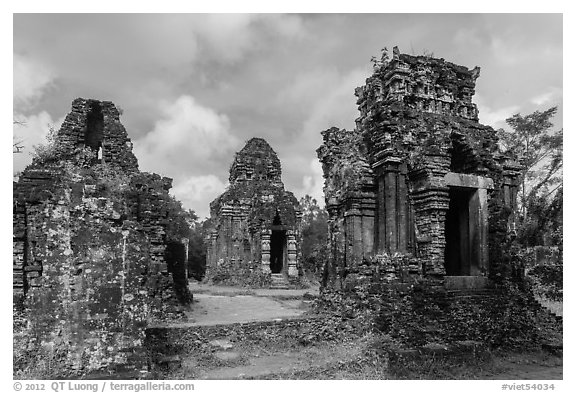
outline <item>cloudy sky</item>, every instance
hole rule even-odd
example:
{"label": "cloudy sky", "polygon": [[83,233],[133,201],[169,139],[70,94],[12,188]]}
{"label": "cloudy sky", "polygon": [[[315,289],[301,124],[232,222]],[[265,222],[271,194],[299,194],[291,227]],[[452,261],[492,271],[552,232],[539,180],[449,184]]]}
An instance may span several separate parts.
{"label": "cloudy sky", "polygon": [[14,81],[14,118],[27,124],[13,128],[15,136],[24,140],[27,152],[14,155],[14,172],[22,170],[30,161],[31,146],[42,142],[49,124],[58,126],[70,109],[71,100],[78,97],[111,100],[124,111],[121,120],[133,141],[141,169],[174,178],[173,194],[202,217],[208,215],[208,203],[224,190],[233,156],[250,137],[264,137],[280,156],[285,186],[299,197],[308,193],[321,200],[323,182],[315,151],[321,143],[320,131],[333,126],[352,128],[358,115],[353,89],[363,84],[371,69],[370,57],[379,55],[381,48],[398,46],[403,53],[418,54],[428,53],[471,68],[477,65],[482,68],[474,100],[479,108],[481,122],[496,127],[505,127],[504,119],[516,113],[526,114],[558,105],[559,111],[554,120],[557,128],[561,128],[563,116],[562,63],[562,14],[322,14],[290,15],[204,14],[15,14],[13,21]]}

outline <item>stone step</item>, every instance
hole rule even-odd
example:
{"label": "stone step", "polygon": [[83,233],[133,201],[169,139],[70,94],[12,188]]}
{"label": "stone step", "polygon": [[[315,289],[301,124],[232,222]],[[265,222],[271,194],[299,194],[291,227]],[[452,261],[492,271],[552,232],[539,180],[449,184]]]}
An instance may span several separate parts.
{"label": "stone step", "polygon": [[272,283],[270,287],[272,289],[289,289],[289,285],[284,283],[276,283],[278,284]]}
{"label": "stone step", "polygon": [[534,297],[532,297],[531,302],[534,307],[538,307],[539,308],[544,312],[551,318],[560,324],[563,324],[563,315],[557,314],[539,301]]}
{"label": "stone step", "polygon": [[481,276],[445,276],[444,281],[444,285],[447,290],[476,290],[489,289],[492,287],[492,283],[487,277]]}
{"label": "stone step", "polygon": [[488,297],[493,296],[497,294],[495,291],[489,290],[479,290],[475,291],[469,290],[451,290],[446,292],[447,295],[451,297]]}
{"label": "stone step", "polygon": [[559,341],[550,341],[542,344],[542,348],[546,351],[553,354],[561,354],[563,351],[563,343]]}
{"label": "stone step", "polygon": [[289,283],[286,276],[284,274],[280,273],[272,273],[271,276],[272,281],[271,284],[270,288],[273,289],[289,289],[290,287]]}
{"label": "stone step", "polygon": [[446,292],[447,298],[449,302],[460,300],[466,300],[478,302],[479,301],[485,301],[493,298],[497,296],[497,292],[492,290],[452,290]]}

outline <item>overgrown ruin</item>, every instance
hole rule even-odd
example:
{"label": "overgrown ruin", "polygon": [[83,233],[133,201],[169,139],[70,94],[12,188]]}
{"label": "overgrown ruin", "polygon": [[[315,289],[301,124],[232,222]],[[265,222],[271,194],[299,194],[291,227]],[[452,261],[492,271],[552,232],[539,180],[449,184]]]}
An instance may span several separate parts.
{"label": "overgrown ruin", "polygon": [[329,212],[330,251],[329,281],[339,287],[362,274],[362,267],[375,258],[382,267],[381,274],[400,279],[406,275],[443,279],[446,285],[484,285],[491,279],[496,281],[513,274],[507,247],[515,229],[515,203],[520,167],[500,152],[495,130],[478,122],[478,110],[472,99],[480,68],[470,69],[436,58],[403,54],[395,46],[392,58],[375,63],[374,72],[355,93],[360,114],[354,130],[331,128],[322,132],[324,143],[317,151],[324,170],[326,207]]}
{"label": "overgrown ruin", "polygon": [[146,358],[142,354],[145,328],[154,320],[178,317],[192,297],[187,288],[186,259],[186,241],[180,237],[177,217],[180,207],[168,194],[172,179],[140,171],[126,131],[120,122],[118,109],[111,102],[80,98],[73,101],[71,110],[49,146],[42,148],[14,184],[13,281],[15,307],[28,319],[22,336],[15,334],[15,344],[24,339],[31,354],[41,349],[56,353],[65,348],[67,356],[63,363],[80,374],[98,370],[140,370],[146,367]]}
{"label": "overgrown ruin", "polygon": [[[280,158],[263,138],[251,138],[232,160],[228,189],[210,204],[210,219],[192,237],[189,222],[193,216],[168,194],[173,180],[154,174],[140,172],[130,139],[120,121],[118,109],[110,102],[77,98],[60,129],[52,135],[14,184],[13,218],[14,378],[55,379],[192,379],[375,378],[406,377],[409,367],[425,369],[418,377],[451,377],[453,367],[469,378],[494,348],[517,351],[542,350],[562,355],[562,316],[546,310],[534,295],[529,280],[524,279],[523,260],[515,239],[519,165],[500,151],[495,130],[478,122],[478,111],[472,99],[480,68],[469,69],[437,58],[402,54],[394,47],[392,58],[375,62],[374,72],[356,92],[360,116],[353,131],[331,128],[322,132],[324,143],[317,151],[324,172],[329,241],[313,252],[319,264],[302,263],[302,211],[297,199],[282,184]],[[193,305],[188,283],[188,244],[203,239],[207,248],[206,265],[198,263],[199,281],[206,266],[204,282],[189,287],[198,294]],[[303,276],[305,266],[325,267],[322,286]],[[550,272],[559,276],[550,281],[561,283],[561,269]],[[224,288],[218,285],[250,287]]]}
{"label": "overgrown ruin", "polygon": [[[285,190],[281,177],[281,163],[276,153],[264,139],[252,137],[236,155],[231,167],[229,180],[230,184],[227,190],[210,204],[211,213],[207,257],[207,279],[214,279],[216,275],[242,276],[253,285],[264,285],[271,284],[270,279],[276,279],[280,282],[298,279],[299,273],[300,231],[301,214],[298,201],[292,193]],[[234,277],[222,278],[232,283]]]}

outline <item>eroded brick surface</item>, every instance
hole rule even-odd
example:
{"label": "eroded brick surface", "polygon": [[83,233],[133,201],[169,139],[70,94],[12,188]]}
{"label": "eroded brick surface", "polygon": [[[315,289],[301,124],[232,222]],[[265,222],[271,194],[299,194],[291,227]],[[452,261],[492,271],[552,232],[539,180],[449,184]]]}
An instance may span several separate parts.
{"label": "eroded brick surface", "polygon": [[[378,63],[365,85],[356,89],[357,102],[360,113],[355,130],[343,130],[333,127],[322,132],[324,143],[317,151],[324,170],[326,203],[330,216],[330,239],[331,253],[330,280],[339,284],[367,258],[378,255],[398,253],[422,259],[422,274],[439,277],[454,273],[447,270],[450,248],[447,244],[447,222],[456,222],[456,226],[470,221],[467,244],[457,251],[473,261],[455,274],[488,276],[495,279],[511,273],[506,248],[514,229],[514,215],[519,166],[500,152],[495,129],[478,123],[478,111],[472,99],[480,68],[469,69],[440,59],[402,54],[395,47],[392,59]],[[453,210],[466,211],[464,218],[451,218],[450,205],[462,204]],[[463,232],[462,227],[451,232]]]}
{"label": "eroded brick surface", "polygon": [[182,297],[176,297],[175,278],[187,280],[167,256],[167,224],[171,218],[169,190],[171,186],[171,179],[140,171],[127,134],[119,119],[119,114],[113,103],[93,100],[76,99],[60,130],[55,134],[53,145],[24,170],[14,188],[14,234],[13,283],[15,304],[20,305],[29,322],[24,337],[28,343],[67,349],[66,364],[78,373],[104,369],[140,369],[146,366],[142,351],[145,327],[154,319],[177,317],[182,314]]}
{"label": "eroded brick surface", "polygon": [[[245,282],[255,285],[269,285],[270,281],[266,278],[273,272],[292,279],[298,279],[300,244],[300,228],[301,214],[298,202],[293,193],[285,190],[281,177],[281,163],[276,153],[264,139],[252,138],[236,155],[230,171],[230,187],[210,204],[211,212],[207,259],[207,279],[214,279],[216,272],[224,272],[228,275],[247,276]],[[235,283],[232,277],[228,283]]]}

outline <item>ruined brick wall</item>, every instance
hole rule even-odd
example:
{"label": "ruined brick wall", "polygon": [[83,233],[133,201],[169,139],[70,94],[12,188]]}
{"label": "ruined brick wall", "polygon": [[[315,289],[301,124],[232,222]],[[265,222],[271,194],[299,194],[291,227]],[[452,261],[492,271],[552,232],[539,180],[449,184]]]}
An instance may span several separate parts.
{"label": "ruined brick wall", "polygon": [[96,153],[96,161],[100,155],[100,161],[129,173],[139,170],[137,160],[132,151],[132,143],[119,119],[119,111],[112,102],[78,98],[73,101],[71,110],[66,117],[55,139],[55,146],[57,153],[57,159],[72,159],[82,148],[88,148]]}
{"label": "ruined brick wall", "polygon": [[[480,213],[470,207],[471,215],[478,214],[480,245],[473,252],[481,254],[477,275],[499,274],[498,264],[504,260],[502,245],[512,226],[518,175],[517,167],[499,152],[495,129],[478,123],[478,111],[472,99],[480,68],[469,69],[440,59],[402,54],[394,47],[393,58],[376,64],[373,75],[368,78],[365,85],[356,89],[357,102],[360,114],[354,131],[347,131],[347,135],[354,135],[353,149],[346,138],[333,138],[334,130],[323,131],[324,143],[317,152],[324,168],[326,204],[335,208],[329,209],[332,222],[354,214],[362,203],[375,204],[373,239],[373,253],[354,245],[361,236],[355,228],[362,224],[341,225],[345,247],[352,247],[353,251],[345,254],[345,262],[339,264],[351,268],[371,254],[391,254],[398,253],[419,256],[424,262],[424,274],[441,277],[446,273],[444,264],[446,244],[445,228],[452,187],[476,190],[474,196]],[[373,195],[352,196],[346,184],[339,184],[333,179],[344,178],[346,173],[367,173],[366,184],[373,182]],[[354,150],[354,155],[344,155],[339,151]],[[369,163],[371,174],[363,169]]]}
{"label": "ruined brick wall", "polygon": [[[14,302],[23,308],[29,322],[25,338],[35,345],[46,344],[66,349],[67,357],[64,361],[78,374],[104,369],[141,369],[147,367],[141,350],[145,327],[155,320],[179,316],[184,305],[176,292],[175,278],[181,279],[172,270],[166,256],[166,229],[170,216],[168,207],[171,179],[139,171],[125,131],[118,119],[118,112],[112,103],[76,99],[71,113],[56,135],[50,151],[35,158],[14,186]],[[95,138],[97,149],[85,143],[89,124],[87,109],[101,107],[103,123],[97,127],[103,130],[102,139]],[[97,159],[99,146],[103,146],[102,160]]]}
{"label": "ruined brick wall", "polygon": [[285,190],[281,177],[281,165],[277,155],[265,140],[253,137],[236,155],[230,171],[230,185],[226,191],[210,204],[211,211],[207,258],[207,278],[211,279],[211,273],[218,267],[232,271],[236,269],[246,269],[261,273],[270,273],[270,243],[273,230],[281,230],[285,232],[284,274],[294,278],[298,276],[298,264],[300,248],[300,228],[301,214],[298,201],[292,193]]}
{"label": "ruined brick wall", "polygon": [[328,238],[332,264],[331,273],[327,275],[333,283],[353,266],[358,264],[363,256],[372,255],[374,251],[374,244],[375,192],[374,175],[371,167],[365,156],[365,151],[360,134],[356,130],[350,131],[333,127],[322,132],[324,143],[318,150],[318,156],[322,164],[325,177],[324,191],[326,200],[326,207],[329,213],[328,228]]}

